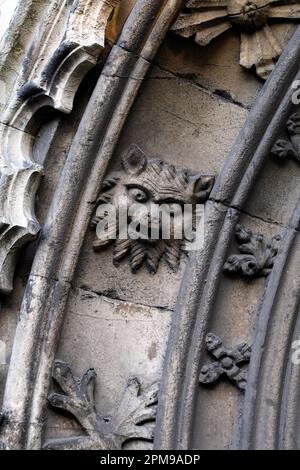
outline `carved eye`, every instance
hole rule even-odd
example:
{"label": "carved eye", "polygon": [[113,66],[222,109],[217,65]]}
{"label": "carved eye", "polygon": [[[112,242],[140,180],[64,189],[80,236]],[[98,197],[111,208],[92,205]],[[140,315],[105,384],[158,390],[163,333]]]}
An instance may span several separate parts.
{"label": "carved eye", "polygon": [[148,196],[146,192],[139,188],[132,188],[130,189],[129,190],[129,195],[136,201],[140,203],[143,203],[147,201],[148,200]]}

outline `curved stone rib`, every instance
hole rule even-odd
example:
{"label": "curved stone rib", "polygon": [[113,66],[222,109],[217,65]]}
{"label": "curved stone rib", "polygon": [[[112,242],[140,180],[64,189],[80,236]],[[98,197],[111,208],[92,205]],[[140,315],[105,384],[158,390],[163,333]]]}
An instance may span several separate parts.
{"label": "curved stone rib", "polygon": [[[296,330],[295,325],[299,309],[299,293],[300,279],[298,273],[299,258],[295,244],[297,247],[297,230],[300,220],[300,201],[298,199],[288,225],[283,236],[284,244],[276,262],[276,267],[271,274],[259,309],[257,322],[255,339],[252,348],[252,356],[249,369],[248,382],[245,398],[241,431],[235,446],[242,449],[277,449],[285,446],[285,440],[286,420],[292,406],[288,402],[289,397],[294,399],[298,392],[298,384],[293,383],[287,360],[291,351],[291,341]],[[294,436],[297,436],[298,423],[294,422],[289,424],[290,432],[294,431]],[[293,249],[294,256],[290,256]]]}
{"label": "curved stone rib", "polygon": [[[2,222],[0,230],[0,287],[2,292],[6,294],[10,293],[13,288],[13,281],[14,271],[20,249],[28,242],[33,240],[39,232],[39,225],[34,215],[34,195],[38,187],[41,175],[39,170],[33,168],[19,171],[16,179],[14,174],[2,176],[1,188],[9,185],[7,197],[4,190],[0,192],[1,204],[6,196],[7,198],[7,211],[12,210],[16,218],[10,223]],[[17,218],[22,219],[26,219],[26,226],[18,225],[16,223]],[[16,199],[21,191],[23,195],[22,202]],[[12,206],[16,206],[14,210]]]}
{"label": "curved stone rib", "polygon": [[[33,161],[33,149],[35,137],[40,126],[58,111],[68,113],[72,111],[74,98],[80,84],[87,73],[95,64],[104,46],[106,25],[119,0],[89,0],[89,2],[75,1],[67,23],[64,39],[50,56],[42,69],[38,59],[26,83],[11,99],[1,120],[0,135],[0,221],[3,225],[0,241],[0,291],[4,293],[11,292],[17,253],[24,244],[35,238],[40,229],[34,210],[36,193],[43,169]],[[65,1],[61,0],[54,23],[62,21],[61,16],[65,14]]]}
{"label": "curved stone rib", "polygon": [[[37,252],[28,285],[28,296],[23,302],[15,337],[13,350],[3,403],[4,412],[9,414],[10,421],[4,422],[1,437],[7,448],[18,448],[39,449],[41,445],[41,434],[44,424],[45,398],[48,394],[49,379],[71,283],[67,280],[73,278],[75,268],[85,235],[92,217],[93,207],[91,201],[97,200],[108,164],[111,158],[129,112],[157,51],[171,24],[182,5],[182,0],[170,0],[162,7],[162,0],[138,0],[129,16],[118,41],[112,50],[78,129],[67,158],[63,174],[56,189],[55,196],[46,221],[47,232]],[[73,227],[69,238],[64,237],[65,227]],[[99,143],[99,135],[104,135],[103,140]],[[41,339],[37,343],[35,333]],[[39,361],[34,361],[33,357],[39,357]],[[90,138],[85,142],[87,133]],[[41,330],[41,325],[48,325]],[[44,263],[46,257],[50,262]]]}
{"label": "curved stone rib", "polygon": [[[299,48],[300,32],[299,27],[292,40],[279,61],[276,70],[261,94],[260,98],[252,109],[245,125],[236,141],[228,158],[217,180],[208,204],[206,217],[210,220],[210,232],[207,236],[205,251],[196,253],[186,271],[178,299],[167,350],[165,366],[162,380],[158,414],[158,428],[156,433],[155,448],[166,449],[187,449],[191,447],[195,406],[198,394],[198,381],[204,342],[211,316],[229,246],[233,238],[235,227],[239,220],[240,214],[239,209],[242,209],[265,160],[269,158],[274,142],[284,127],[286,117],[291,114],[293,89],[289,88],[294,79],[298,79],[300,52]],[[219,210],[218,202],[224,202],[230,208],[225,212]],[[280,262],[278,257],[276,263]]]}

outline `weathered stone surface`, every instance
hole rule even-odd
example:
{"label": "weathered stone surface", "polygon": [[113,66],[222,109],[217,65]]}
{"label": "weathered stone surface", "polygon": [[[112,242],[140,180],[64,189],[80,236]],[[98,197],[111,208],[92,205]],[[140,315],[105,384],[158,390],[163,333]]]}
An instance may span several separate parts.
{"label": "weathered stone surface", "polygon": [[175,274],[166,264],[161,264],[156,275],[154,276],[150,274],[144,266],[140,269],[138,275],[134,275],[131,271],[128,263],[122,263],[117,267],[113,265],[111,249],[109,248],[95,254],[91,248],[94,239],[94,235],[91,230],[86,239],[79,263],[79,266],[75,280],[75,285],[100,294],[114,298],[128,301],[143,305],[172,309],[176,301],[176,296],[183,270],[184,262],[184,255],[182,258],[182,267]]}
{"label": "weathered stone surface", "polygon": [[[290,160],[285,163],[279,161],[270,153],[268,159],[257,180],[251,196],[245,205],[245,211],[250,214],[254,215],[267,221],[284,225],[288,225],[291,212],[295,206],[296,201],[300,196],[300,177],[299,170],[300,164],[295,161]],[[278,204],[277,200],[280,200],[280,204]]]}
{"label": "weathered stone surface", "polygon": [[199,50],[199,46],[191,41],[170,33],[163,45],[155,61],[163,68],[195,83],[218,96],[222,96],[247,108],[250,108],[262,86],[255,76],[241,68],[238,61],[240,42],[237,34],[231,31],[226,33],[221,37],[216,39],[213,43]]}
{"label": "weathered stone surface", "polygon": [[[122,156],[133,142],[139,144],[148,155],[161,158],[171,164],[205,174],[218,174],[235,136],[247,115],[247,111],[240,107],[200,89],[191,82],[179,78],[154,66],[128,120],[116,152],[114,168],[118,166]],[[156,276],[152,276],[142,267],[137,276],[131,274],[129,266],[123,263],[117,268],[111,263],[111,252],[109,248],[94,255],[90,248],[92,243],[92,233],[88,233],[75,278],[76,286],[82,286],[95,292],[133,302],[167,308],[173,308],[175,303],[182,272],[175,273],[161,262]],[[177,139],[179,125],[181,139]],[[185,254],[180,264],[185,265]],[[227,128],[224,127],[223,121],[227,121]]]}
{"label": "weathered stone surface", "polygon": [[66,362],[55,360],[53,379],[60,388],[62,393],[51,393],[48,398],[49,402],[53,408],[64,413],[68,413],[79,423],[86,434],[79,437],[75,436],[66,438],[48,440],[43,448],[49,450],[121,450],[128,441],[136,440],[153,441],[158,395],[158,382],[143,392],[138,378],[130,378],[118,403],[108,417],[99,414],[95,400],[96,373],[94,369],[90,368],[79,378],[74,377],[71,367]]}
{"label": "weathered stone surface", "polygon": [[119,36],[130,13],[136,2],[136,0],[127,0],[126,2],[120,1],[116,7],[112,18],[108,25],[107,30],[106,36],[107,40],[112,42],[116,42]]}
{"label": "weathered stone surface", "polygon": [[293,1],[285,1],[283,5],[277,2],[256,0],[250,1],[231,0],[225,1],[207,2],[190,0],[186,4],[186,9],[177,19],[171,29],[185,38],[192,37],[199,46],[206,46],[214,39],[234,27],[241,34],[241,43],[240,64],[247,69],[255,67],[257,75],[266,80],[274,67],[274,61],[279,58],[285,45],[283,39],[274,26],[275,22],[279,21],[292,22],[300,19],[300,6]]}
{"label": "weathered stone surface", "polygon": [[[41,44],[41,48],[32,63],[32,68],[24,72],[22,78],[16,83],[13,96],[8,100],[8,90],[5,90],[5,99],[1,101],[6,104],[1,120],[0,134],[1,138],[0,161],[1,180],[0,193],[1,250],[0,261],[0,290],[5,293],[12,291],[12,280],[19,250],[29,241],[35,239],[40,229],[35,213],[35,195],[44,169],[34,161],[33,150],[33,141],[41,125],[57,111],[68,113],[72,112],[75,95],[84,77],[96,65],[100,52],[105,48],[105,36],[106,26],[119,0],[103,1],[98,2],[92,1],[87,8],[85,2],[75,2],[72,9],[64,2],[50,2],[45,18],[45,23],[39,32]],[[26,5],[30,13],[33,14],[34,6]],[[6,86],[7,76],[3,75],[2,80]],[[6,71],[5,59],[3,63],[1,69]],[[9,47],[13,47],[13,37]]]}
{"label": "weathered stone surface", "polygon": [[[137,377],[143,384],[143,388],[159,381],[171,319],[171,312],[167,310],[145,307],[141,305],[118,301],[81,289],[75,289],[70,299],[68,313],[62,333],[61,343],[57,356],[73,365],[73,373],[78,376],[86,366],[87,357],[91,361],[98,376],[95,399],[98,408],[104,416],[110,414],[118,401],[129,377]],[[77,425],[71,421],[51,412],[48,419],[47,435],[53,437],[63,436],[68,437],[76,433]]]}
{"label": "weathered stone surface", "polygon": [[0,39],[1,41],[2,37],[8,28],[9,26],[10,20],[12,19],[14,11],[17,5],[18,1],[19,0],[10,0],[12,1],[2,3],[0,6],[1,12],[1,16],[0,35]]}
{"label": "weathered stone surface", "polygon": [[[161,262],[165,262],[172,271],[176,272],[180,265],[180,260],[185,248],[184,244],[191,240],[196,229],[192,219],[196,217],[196,205],[205,204],[212,190],[215,180],[214,175],[191,172],[185,168],[181,169],[154,157],[148,157],[138,145],[132,144],[126,151],[122,157],[122,165],[120,171],[109,174],[103,183],[103,189],[96,203],[96,207],[91,226],[95,231],[95,238],[93,242],[93,248],[96,253],[108,247],[113,247],[113,264],[117,266],[128,257],[131,271],[135,275],[144,265],[150,274],[155,275],[159,268]],[[190,233],[182,226],[183,209],[186,204],[192,208]],[[169,220],[169,233],[166,233],[165,220],[167,215]],[[133,228],[134,234],[129,232]],[[125,214],[126,220],[123,220]]]}
{"label": "weathered stone surface", "polygon": [[24,292],[26,280],[21,279],[20,277],[16,277],[14,284],[15,290],[14,296],[8,297],[4,297],[1,301],[1,310],[0,333],[0,341],[2,342],[0,362],[0,403],[2,404],[5,383],[10,362],[11,353],[13,345],[15,330],[18,319],[18,313]]}
{"label": "weathered stone surface", "polygon": [[[299,425],[299,370],[291,362],[292,342],[299,337],[299,192],[298,117],[292,127],[288,123],[297,110],[291,103],[291,85],[300,64],[299,29],[255,105],[253,100],[263,86],[259,79],[239,66],[239,35],[231,30],[201,49],[192,41],[167,32],[182,7],[182,1],[143,0],[119,2],[106,31],[106,47],[104,31],[112,5],[102,1],[75,2],[70,16],[71,2],[23,1],[19,16],[6,40],[6,50],[0,58],[0,76],[7,81],[12,106],[2,124],[1,157],[6,170],[31,171],[37,164],[45,173],[35,201],[33,187],[25,191],[25,223],[30,217],[30,207],[41,225],[41,237],[22,251],[12,294],[2,299],[0,322],[0,339],[7,343],[5,363],[0,369],[0,399],[4,414],[0,422],[0,448],[16,449],[67,448],[151,448],[154,429],[156,448],[190,449],[267,448],[294,448]],[[104,182],[120,167],[121,158],[136,143],[146,155],[141,166],[155,158],[166,162],[160,166],[174,178],[187,168],[190,174],[217,175],[211,194],[207,190],[205,243],[202,249],[182,256],[177,273],[163,262],[155,264],[155,277],[142,264],[134,275],[126,259],[115,268],[110,247],[93,253],[94,232],[88,229],[98,202],[105,192]],[[6,201],[21,202],[12,184],[8,193],[3,192],[6,222],[12,215]],[[223,267],[231,256],[239,260],[237,276],[228,276]],[[276,37],[285,42],[293,28],[271,25]],[[42,108],[31,108],[33,92],[42,92]],[[37,88],[27,88],[29,95],[15,95],[31,79]],[[47,119],[27,120],[39,109],[45,111]],[[55,56],[60,42],[71,47],[72,60],[63,46]],[[48,114],[49,106],[70,114]],[[237,223],[247,228],[235,239]],[[22,102],[26,112],[13,119]],[[248,19],[235,17],[237,28]],[[129,170],[141,160],[126,161]],[[153,182],[162,190],[162,175]],[[189,4],[203,5],[208,2],[190,0]],[[151,421],[148,428],[142,426],[144,417]],[[264,20],[265,5],[259,15],[258,21]],[[52,27],[56,18],[55,34],[48,34]],[[275,246],[270,240],[280,234]],[[19,180],[11,171],[11,182]],[[82,82],[85,71],[92,69]]]}
{"label": "weathered stone surface", "polygon": [[[128,120],[115,155],[119,157],[129,144],[133,142],[142,146],[149,155],[163,156],[166,161],[191,170],[217,174],[220,170],[237,133],[244,122],[248,113],[242,108],[199,88],[188,80],[181,79],[174,75],[154,66]],[[180,131],[180,139],[178,140],[178,127]],[[225,129],[224,122],[228,123]],[[143,110],[147,108],[147,114]]]}
{"label": "weathered stone surface", "polygon": [[[237,277],[233,278],[223,275],[221,279],[213,310],[213,319],[210,324],[208,333],[213,332],[222,339],[225,346],[235,346],[245,342],[252,346],[256,332],[257,314],[266,283],[265,278],[245,278]],[[195,430],[193,445],[196,449],[200,445],[205,449],[229,449],[234,446],[239,432],[239,416],[243,398],[240,391],[222,378],[218,383],[207,387],[200,385],[197,393],[195,417]],[[248,216],[242,216],[241,223],[250,228],[255,233],[262,233],[266,239],[272,238],[273,235],[278,233],[282,235],[283,229],[279,227]],[[209,364],[212,356],[203,349],[200,365]],[[228,255],[237,246],[233,238]]]}

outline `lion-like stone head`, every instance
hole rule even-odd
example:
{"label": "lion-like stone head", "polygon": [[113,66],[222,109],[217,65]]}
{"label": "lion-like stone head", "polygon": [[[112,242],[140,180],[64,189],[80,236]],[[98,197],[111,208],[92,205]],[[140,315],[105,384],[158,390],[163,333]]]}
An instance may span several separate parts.
{"label": "lion-like stone head", "polygon": [[[132,145],[122,158],[122,169],[109,175],[103,185],[103,192],[97,202],[97,212],[92,224],[93,228],[101,223],[105,230],[101,232],[97,231],[97,236],[93,244],[94,250],[98,251],[109,245],[114,243],[114,251],[113,258],[114,264],[118,264],[126,255],[130,256],[131,270],[135,273],[144,263],[151,274],[156,273],[161,258],[164,257],[168,265],[174,270],[178,268],[184,237],[182,230],[182,209],[185,204],[195,205],[204,203],[208,198],[214,183],[214,177],[210,175],[203,175],[195,174],[186,170],[176,168],[172,165],[157,158],[149,157],[136,145]],[[116,220],[120,223],[121,213],[128,215],[123,225],[135,227],[134,237],[126,238],[120,235],[120,225],[116,226]],[[170,224],[169,231],[170,237],[165,238],[162,224],[165,220],[164,211],[169,215]],[[110,221],[110,216],[105,209],[108,204],[116,209],[111,216],[115,219]],[[116,237],[111,237],[113,232]]]}

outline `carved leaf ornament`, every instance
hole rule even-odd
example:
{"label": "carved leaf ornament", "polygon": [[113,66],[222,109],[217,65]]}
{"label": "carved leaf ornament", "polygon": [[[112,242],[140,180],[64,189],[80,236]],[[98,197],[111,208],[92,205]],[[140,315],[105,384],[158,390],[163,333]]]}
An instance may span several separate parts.
{"label": "carved leaf ornament", "polygon": [[142,392],[140,381],[136,378],[129,379],[123,394],[118,405],[110,416],[102,416],[98,414],[95,402],[95,387],[97,374],[94,369],[88,369],[79,379],[74,376],[70,367],[67,363],[57,360],[54,367],[53,379],[62,391],[58,393],[51,393],[48,399],[52,407],[67,413],[76,419],[86,433],[86,436],[56,439],[46,442],[44,449],[53,450],[120,450],[127,441],[134,439],[152,441],[157,407],[158,383],[151,386],[146,390]]}
{"label": "carved leaf ornament", "polygon": [[239,274],[245,277],[250,278],[261,276],[267,276],[273,267],[274,261],[278,253],[278,244],[282,238],[278,235],[274,236],[270,242],[267,242],[262,234],[253,234],[252,231],[246,228],[239,223],[236,227],[235,237],[239,245],[240,254],[230,256],[224,266],[224,271],[231,274]]}
{"label": "carved leaf ornament", "polygon": [[274,67],[274,61],[279,58],[285,45],[275,32],[272,26],[275,22],[292,21],[300,20],[300,3],[295,1],[245,0],[188,0],[186,4],[186,10],[179,17],[171,29],[176,33],[187,38],[193,36],[197,44],[205,46],[226,31],[235,27],[241,34],[240,64],[247,69],[255,67],[258,75],[263,79],[267,79]]}

